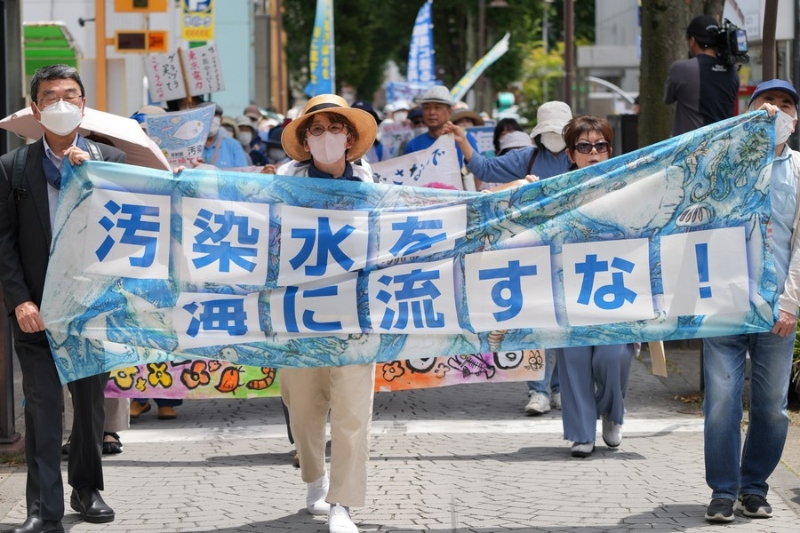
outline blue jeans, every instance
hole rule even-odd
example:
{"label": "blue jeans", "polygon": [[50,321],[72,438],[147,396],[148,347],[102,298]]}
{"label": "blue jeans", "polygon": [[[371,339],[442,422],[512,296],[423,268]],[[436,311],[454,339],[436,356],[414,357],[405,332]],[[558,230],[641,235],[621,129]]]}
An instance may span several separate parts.
{"label": "blue jeans", "polygon": [[[768,491],[767,479],[780,461],[788,430],[787,399],[795,334],[784,337],[768,332],[755,334],[727,336],[704,339],[704,366],[705,394],[703,409],[705,417],[704,440],[706,480],[712,491],[712,498],[724,498],[735,500],[741,495],[755,494],[765,497]],[[750,414],[744,447],[741,447],[742,393],[748,351],[751,359]]]}
{"label": "blue jeans", "polygon": [[557,358],[556,353],[563,348],[545,349],[546,362],[545,365],[545,379],[536,381],[528,381],[529,395],[535,392],[537,392],[549,397],[551,392],[557,394],[560,390],[560,386],[558,372],[558,368],[556,362]]}

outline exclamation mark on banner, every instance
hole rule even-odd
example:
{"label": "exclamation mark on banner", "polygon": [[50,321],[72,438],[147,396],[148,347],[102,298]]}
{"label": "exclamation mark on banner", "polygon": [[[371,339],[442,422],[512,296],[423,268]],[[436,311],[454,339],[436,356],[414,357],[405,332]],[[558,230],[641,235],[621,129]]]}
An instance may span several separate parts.
{"label": "exclamation mark on banner", "polygon": [[699,289],[700,299],[712,298],[712,291],[710,286],[702,286],[702,284],[707,284],[709,281],[708,254],[708,243],[697,243],[695,247],[697,262],[697,266],[700,286]]}

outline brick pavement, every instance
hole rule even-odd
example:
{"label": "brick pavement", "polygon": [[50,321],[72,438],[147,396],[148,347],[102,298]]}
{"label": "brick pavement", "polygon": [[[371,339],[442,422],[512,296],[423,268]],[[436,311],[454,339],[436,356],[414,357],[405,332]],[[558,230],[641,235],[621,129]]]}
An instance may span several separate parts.
{"label": "brick pavement", "polygon": [[[668,352],[669,360],[681,370],[665,380],[648,374],[646,360],[633,363],[623,444],[614,452],[601,445],[589,460],[569,457],[569,443],[562,439],[558,410],[539,418],[522,417],[526,386],[522,383],[463,386],[376,395],[367,507],[354,510],[353,517],[364,532],[509,532],[543,531],[581,533],[608,531],[742,531],[797,532],[800,521],[800,479],[782,464],[771,479],[770,501],[775,509],[774,519],[757,521],[739,516],[733,525],[711,526],[702,519],[710,493],[703,480],[702,419],[696,409],[673,398],[696,390],[696,353]],[[153,409],[121,434],[125,453],[105,459],[106,489],[104,496],[117,512],[117,520],[108,526],[80,523],[69,509],[64,523],[70,533],[106,532],[327,532],[325,520],[304,512],[304,486],[291,463],[292,447],[286,438],[279,398],[252,400],[210,400],[185,402],[174,421],[157,421]],[[24,520],[24,468],[0,468],[0,530]]]}

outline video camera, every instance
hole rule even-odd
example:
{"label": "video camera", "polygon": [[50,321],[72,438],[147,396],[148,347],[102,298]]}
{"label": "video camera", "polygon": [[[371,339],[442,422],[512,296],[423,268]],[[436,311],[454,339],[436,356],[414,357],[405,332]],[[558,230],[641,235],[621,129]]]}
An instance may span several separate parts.
{"label": "video camera", "polygon": [[724,62],[728,64],[745,64],[749,62],[747,36],[746,31],[736,26],[727,19],[725,19],[715,38],[715,42],[714,47],[719,58]]}

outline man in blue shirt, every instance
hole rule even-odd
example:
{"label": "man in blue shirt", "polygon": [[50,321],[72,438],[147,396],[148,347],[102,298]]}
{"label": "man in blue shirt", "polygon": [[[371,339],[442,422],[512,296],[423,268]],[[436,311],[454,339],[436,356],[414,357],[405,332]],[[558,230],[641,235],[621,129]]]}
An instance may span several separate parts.
{"label": "man in blue shirt", "polygon": [[221,169],[243,167],[249,166],[247,157],[241,145],[237,140],[222,134],[221,121],[223,114],[222,106],[216,105],[215,113],[209,134],[204,147],[202,157],[204,163],[209,164]]}
{"label": "man in blue shirt", "polygon": [[[410,140],[405,148],[405,154],[428,149],[442,135],[448,133],[444,129],[450,120],[454,101],[447,86],[434,85],[416,102],[423,108],[423,120],[429,131]],[[470,134],[466,134],[467,141],[476,152],[478,149],[476,140]],[[463,154],[461,149],[457,144],[456,149],[460,167],[463,163]]]}
{"label": "man in blue shirt", "polygon": [[[767,332],[704,338],[704,377],[706,386],[703,408],[705,417],[704,440],[706,482],[712,490],[712,498],[704,517],[711,522],[729,522],[734,520],[734,505],[748,518],[770,518],[773,510],[766,500],[768,488],[767,480],[780,461],[788,430],[787,400],[800,301],[800,254],[797,192],[800,179],[800,154],[790,149],[787,142],[797,123],[797,107],[800,97],[791,83],[776,79],[760,83],[751,97],[749,110],[762,109],[775,118],[775,157],[770,175],[769,194],[773,212],[770,225],[779,299],[775,311],[777,320],[772,330]],[[741,445],[742,391],[748,352],[751,365],[749,420],[744,446]]]}

